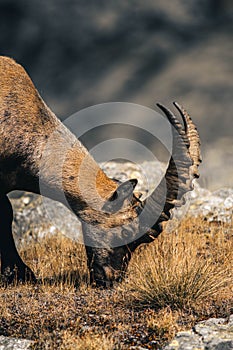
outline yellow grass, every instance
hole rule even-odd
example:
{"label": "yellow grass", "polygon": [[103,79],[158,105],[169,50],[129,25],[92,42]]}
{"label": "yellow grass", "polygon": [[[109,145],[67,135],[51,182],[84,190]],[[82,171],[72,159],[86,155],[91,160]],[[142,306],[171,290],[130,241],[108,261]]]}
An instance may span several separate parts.
{"label": "yellow grass", "polygon": [[191,226],[190,219],[183,222],[178,232],[168,233],[163,234],[147,249],[138,254],[131,267],[127,285],[130,289],[133,297],[140,302],[158,307],[162,307],[169,306],[173,308],[188,308],[201,302],[217,296],[228,287],[232,286],[233,278],[233,243],[232,236],[226,234],[223,226],[219,225],[215,226],[211,226],[207,229],[208,224],[203,221],[203,226]]}
{"label": "yellow grass", "polygon": [[65,331],[63,335],[62,334],[62,339],[60,349],[63,350],[74,350],[72,349],[81,350],[106,350],[113,349],[114,345],[114,340],[110,337],[108,337],[104,335],[93,334],[89,333],[88,335],[84,336],[75,336],[71,333],[73,332]]}
{"label": "yellow grass", "polygon": [[211,317],[227,317],[233,310],[233,230],[231,225],[209,224],[201,218],[195,219],[185,219],[177,231],[170,233],[163,232],[155,242],[143,248],[133,256],[128,275],[125,281],[111,290],[95,290],[88,285],[88,274],[84,247],[62,236],[48,238],[33,245],[29,245],[20,253],[24,260],[35,272],[41,283],[37,285],[21,285],[8,287],[0,286],[0,334],[8,336],[24,337],[35,341],[33,349],[128,349],[132,346],[140,346],[152,349],[158,349],[174,336],[177,331],[190,328],[197,321]]}

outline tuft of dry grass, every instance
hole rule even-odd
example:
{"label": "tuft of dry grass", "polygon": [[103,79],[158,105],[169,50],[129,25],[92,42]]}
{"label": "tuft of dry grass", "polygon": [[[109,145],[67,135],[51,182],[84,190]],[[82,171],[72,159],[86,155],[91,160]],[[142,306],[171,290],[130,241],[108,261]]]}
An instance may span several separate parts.
{"label": "tuft of dry grass", "polygon": [[176,333],[179,329],[178,323],[180,315],[179,312],[175,312],[173,311],[168,307],[166,307],[152,314],[148,314],[147,318],[146,323],[149,329],[159,337],[159,339],[166,339],[174,337]]}
{"label": "tuft of dry grass", "polygon": [[29,264],[39,280],[43,283],[58,284],[63,285],[63,283],[78,286],[86,285],[88,282],[88,271],[86,263],[86,254],[84,245],[78,243],[62,235],[58,235],[56,236],[52,236],[47,238],[42,241],[26,245],[21,251],[21,255],[24,261]]}
{"label": "tuft of dry grass", "polygon": [[200,221],[196,227],[192,226],[192,219],[188,219],[182,224],[177,232],[169,233],[163,233],[153,244],[136,256],[130,270],[128,280],[125,288],[129,288],[134,299],[141,303],[157,307],[164,307],[169,306],[173,308],[188,308],[219,295],[224,291],[226,293],[226,287],[232,285],[233,279],[233,243],[232,238],[225,234],[224,227],[220,225],[204,232],[201,231],[201,223],[204,227],[208,224]]}
{"label": "tuft of dry grass", "polygon": [[227,317],[233,310],[233,230],[231,225],[214,223],[210,224],[201,218],[184,220],[179,229],[172,233],[163,232],[155,242],[137,252],[132,258],[127,279],[121,284],[110,290],[95,290],[89,286],[84,247],[63,236],[50,237],[21,249],[21,255],[25,261],[35,272],[41,283],[34,286],[29,284],[5,287],[0,287],[0,334],[8,336],[22,337],[34,340],[33,349],[116,349],[129,349],[133,346],[139,346],[151,349],[159,349],[180,330],[189,329],[197,321],[211,317]]}
{"label": "tuft of dry grass", "polygon": [[114,347],[114,340],[109,336],[94,334],[89,333],[89,334],[82,336],[75,336],[71,333],[73,332],[65,331],[62,336],[61,344],[60,349],[63,350],[74,350],[72,349],[81,350],[98,350],[96,349],[106,350],[113,349]]}

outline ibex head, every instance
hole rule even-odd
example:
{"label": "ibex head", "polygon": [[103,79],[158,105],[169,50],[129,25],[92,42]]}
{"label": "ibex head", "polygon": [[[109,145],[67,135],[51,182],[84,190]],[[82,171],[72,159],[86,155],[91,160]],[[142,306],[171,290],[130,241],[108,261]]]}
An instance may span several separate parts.
{"label": "ibex head", "polygon": [[105,222],[83,222],[84,241],[86,246],[91,282],[98,286],[112,285],[114,281],[119,281],[123,278],[128,266],[132,254],[139,245],[152,242],[162,231],[162,222],[169,220],[173,207],[183,205],[182,198],[184,194],[192,189],[192,180],[199,176],[197,168],[201,161],[199,136],[195,126],[186,111],[176,103],[173,103],[180,113],[183,120],[183,126],[173,113],[160,104],[157,105],[165,114],[172,126],[173,142],[173,149],[169,164],[164,177],[158,186],[149,197],[142,202],[133,192],[138,180],[130,180],[120,184],[117,189],[104,205],[102,209],[105,213],[109,213],[109,220],[105,219]]}

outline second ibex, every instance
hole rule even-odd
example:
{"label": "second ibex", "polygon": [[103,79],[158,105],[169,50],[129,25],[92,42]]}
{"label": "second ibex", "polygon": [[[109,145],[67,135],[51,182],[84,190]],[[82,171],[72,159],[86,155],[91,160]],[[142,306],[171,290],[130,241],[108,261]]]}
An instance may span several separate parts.
{"label": "second ibex", "polygon": [[0,190],[1,225],[0,232],[1,273],[5,280],[9,283],[16,279],[23,281],[30,279],[35,280],[35,276],[29,267],[24,264],[17,251],[13,239],[11,226],[13,218],[12,207],[6,194],[13,190],[22,190],[39,193],[41,185],[45,189],[44,193],[51,198],[63,202],[75,213],[82,223],[84,241],[86,249],[91,281],[97,285],[111,284],[122,279],[126,271],[132,254],[139,245],[153,241],[162,231],[162,222],[169,220],[173,208],[182,204],[182,198],[184,194],[192,189],[192,179],[198,176],[197,168],[200,162],[199,137],[195,126],[186,111],[175,102],[175,106],[183,118],[183,126],[179,121],[176,116],[162,105],[157,105],[165,114],[172,127],[173,139],[173,150],[165,176],[156,189],[146,200],[142,201],[133,192],[138,180],[129,180],[120,184],[116,181],[107,177],[85,148],[78,140],[59,120],[46,105],[35,88],[31,80],[23,68],[10,58],[0,57]]}

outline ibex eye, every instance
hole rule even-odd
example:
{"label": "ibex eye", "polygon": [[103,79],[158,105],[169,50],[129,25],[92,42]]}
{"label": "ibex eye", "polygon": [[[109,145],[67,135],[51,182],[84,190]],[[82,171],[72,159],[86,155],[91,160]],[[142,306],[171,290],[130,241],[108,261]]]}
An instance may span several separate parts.
{"label": "ibex eye", "polygon": [[115,201],[118,197],[117,191],[115,191],[109,200],[110,202]]}

